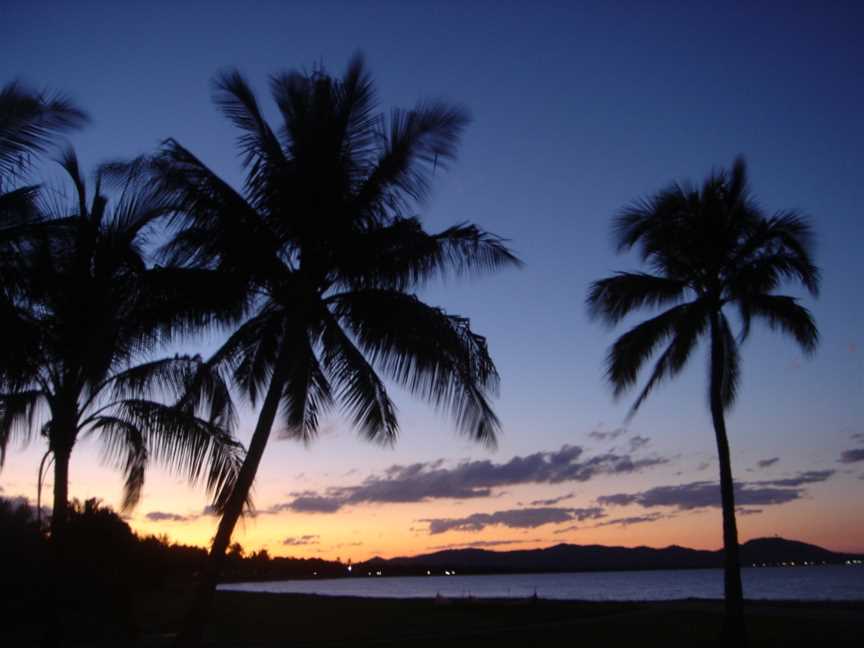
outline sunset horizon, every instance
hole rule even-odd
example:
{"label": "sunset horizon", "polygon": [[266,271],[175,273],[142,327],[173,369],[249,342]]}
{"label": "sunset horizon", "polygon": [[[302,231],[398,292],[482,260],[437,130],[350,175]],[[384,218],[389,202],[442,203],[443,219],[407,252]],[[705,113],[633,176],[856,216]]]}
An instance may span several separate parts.
{"label": "sunset horizon", "polygon": [[[590,638],[641,639],[640,605],[650,612],[646,646],[718,640],[725,647],[852,636],[864,596],[856,571],[864,551],[864,305],[860,283],[864,161],[862,5],[661,3],[363,2],[62,3],[8,0],[0,10],[0,232],[0,545],[22,620],[9,637],[55,648],[86,640],[178,648],[316,641],[439,639],[452,617],[457,639],[566,639],[603,616],[628,618],[618,635],[607,621],[592,626]],[[462,549],[535,550],[564,545],[695,549],[700,559],[675,563],[676,552],[637,551],[619,567],[566,548],[510,569],[476,554],[478,568],[443,595],[429,586],[402,582],[314,589],[306,563],[268,558],[320,559],[334,580],[350,581],[343,565]],[[795,540],[763,544],[788,556],[823,555],[826,560],[803,576],[753,569],[753,539]],[[303,622],[294,636],[280,607],[296,595]],[[477,591],[488,623],[460,616]],[[327,596],[352,621],[330,627]],[[524,573],[542,574],[548,609]],[[448,603],[461,590],[463,600],[451,611],[409,602]],[[226,591],[224,583],[248,581],[251,589]],[[509,614],[512,594],[526,610]]]}

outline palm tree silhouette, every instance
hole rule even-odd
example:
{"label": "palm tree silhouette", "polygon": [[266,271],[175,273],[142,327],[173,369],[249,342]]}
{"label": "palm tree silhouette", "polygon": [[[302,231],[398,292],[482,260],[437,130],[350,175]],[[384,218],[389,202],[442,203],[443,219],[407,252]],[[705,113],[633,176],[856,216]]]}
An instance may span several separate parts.
{"label": "palm tree silhouette", "polygon": [[452,414],[461,430],[477,441],[493,444],[499,423],[487,399],[497,389],[498,376],[484,338],[473,332],[467,320],[426,304],[412,292],[435,276],[486,271],[520,263],[501,239],[467,223],[433,234],[425,232],[418,218],[406,215],[428,192],[433,173],[453,160],[460,135],[468,121],[464,110],[441,103],[423,103],[410,111],[393,110],[388,119],[377,110],[373,84],[360,58],[355,56],[341,80],[319,71],[310,74],[286,73],[271,78],[271,90],[283,120],[277,132],[263,118],[253,91],[238,72],[227,72],[214,79],[214,102],[241,131],[238,142],[246,172],[244,191],[238,193],[177,142],[169,140],[155,162],[164,185],[184,206],[180,231],[164,251],[170,264],[211,270],[217,277],[243,277],[244,288],[238,296],[250,305],[250,315],[209,362],[231,373],[235,382],[254,405],[263,398],[258,419],[236,487],[225,508],[194,603],[179,641],[183,645],[198,645],[225,552],[247,497],[280,408],[284,436],[308,440],[316,433],[321,415],[338,405],[367,439],[390,443],[398,433],[397,413],[380,374]]}
{"label": "palm tree silhouette", "polygon": [[99,173],[91,202],[74,153],[67,149],[60,161],[75,187],[76,202],[73,214],[35,219],[14,238],[19,289],[12,297],[2,325],[18,331],[14,344],[5,344],[0,365],[0,466],[9,441],[16,436],[27,442],[37,430],[46,440],[54,460],[54,498],[51,525],[52,541],[61,553],[68,506],[69,459],[76,441],[84,434],[100,437],[105,459],[123,471],[125,478],[123,509],[131,509],[139,499],[147,463],[153,459],[195,482],[202,477],[217,506],[229,491],[242,463],[242,447],[229,434],[235,416],[227,385],[197,357],[177,356],[140,362],[149,351],[171,339],[173,333],[199,324],[200,315],[180,306],[188,300],[173,271],[149,270],[144,259],[148,228],[172,206],[155,188],[143,186],[133,168],[119,179],[119,197],[111,210],[101,190]]}
{"label": "palm tree silhouette", "polygon": [[[724,413],[734,402],[738,388],[740,368],[739,345],[748,335],[754,317],[791,336],[806,353],[815,350],[819,334],[811,314],[792,297],[773,293],[785,280],[798,281],[813,295],[818,295],[819,271],[811,259],[811,229],[805,217],[790,210],[769,217],[759,208],[750,193],[744,159],[737,158],[730,171],[712,174],[699,188],[676,184],[624,209],[616,219],[614,231],[619,253],[636,247],[651,273],[620,273],[593,283],[587,300],[591,314],[613,325],[640,308],[676,305],[631,329],[614,343],[607,356],[607,375],[617,397],[635,385],[641,366],[663,348],[631,411],[632,416],[659,381],[679,374],[702,336],[709,338],[709,401],[718,450],[723,518],[726,612],[723,635],[736,642],[746,642],[732,471]],[[738,341],[734,335],[724,310],[727,306],[737,308],[743,327]]]}

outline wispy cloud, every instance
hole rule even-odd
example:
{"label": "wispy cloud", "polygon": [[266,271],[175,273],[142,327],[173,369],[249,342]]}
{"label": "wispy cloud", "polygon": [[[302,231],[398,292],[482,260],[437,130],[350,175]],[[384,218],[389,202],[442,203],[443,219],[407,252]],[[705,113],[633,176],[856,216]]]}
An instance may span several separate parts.
{"label": "wispy cloud", "polygon": [[636,435],[629,439],[630,452],[635,452],[642,448],[650,443],[650,438],[642,436]]}
{"label": "wispy cloud", "polygon": [[[659,486],[635,493],[620,493],[598,497],[597,502],[604,506],[621,506],[634,504],[645,508],[660,507],[669,507],[687,510],[708,507],[719,507],[721,503],[719,483],[712,481],[699,481],[677,485]],[[800,499],[804,493],[802,486],[825,481],[836,473],[832,469],[822,471],[805,471],[791,478],[736,483],[735,496],[737,504],[746,506],[753,505],[757,506],[778,505]]]}
{"label": "wispy cloud", "polygon": [[295,493],[290,501],[274,505],[262,512],[274,513],[287,510],[308,513],[333,513],[346,506],[377,503],[414,503],[437,499],[463,499],[492,497],[494,489],[524,484],[557,484],[571,482],[584,482],[600,475],[629,474],[667,463],[668,459],[661,457],[636,457],[632,453],[624,454],[612,452],[586,457],[582,446],[564,445],[558,451],[540,452],[525,456],[517,456],[506,462],[494,463],[488,460],[465,461],[452,467],[445,467],[443,460],[392,466],[379,475],[372,475],[358,485],[328,488],[322,492],[306,491]]}
{"label": "wispy cloud", "polygon": [[740,516],[744,516],[760,514],[763,512],[763,509],[745,508],[736,508],[736,514]]}
{"label": "wispy cloud", "polygon": [[647,514],[638,516],[632,516],[613,519],[597,523],[598,524],[592,525],[596,527],[615,526],[627,526],[657,521],[658,520],[667,518],[672,516],[657,512]]}
{"label": "wispy cloud", "polygon": [[287,537],[281,543],[286,546],[300,546],[315,545],[319,544],[320,536],[308,534],[297,537]]}
{"label": "wispy cloud", "polygon": [[779,457],[775,457],[771,458],[768,458],[757,461],[757,468],[767,468],[779,462]]}
{"label": "wispy cloud", "polygon": [[767,480],[763,480],[752,482],[749,484],[760,486],[764,486],[791,487],[796,488],[808,484],[823,482],[827,480],[835,474],[836,470],[821,470],[819,471],[806,471],[800,472],[796,477]]}
{"label": "wispy cloud", "polygon": [[540,507],[538,508],[510,509],[489,513],[477,513],[459,518],[432,518],[420,520],[429,524],[429,534],[435,535],[451,531],[463,531],[478,532],[490,526],[502,526],[522,529],[535,528],[548,524],[555,524],[601,518],[606,515],[601,507],[577,508]]}
{"label": "wispy cloud", "polygon": [[440,545],[429,547],[430,550],[443,550],[454,549],[477,548],[485,548],[510,545],[543,542],[542,539],[533,538],[535,539],[495,540],[478,540],[471,542]]}
{"label": "wispy cloud", "polygon": [[843,451],[839,460],[840,463],[849,464],[864,461],[864,448],[857,448]]}
{"label": "wispy cloud", "polygon": [[588,436],[593,439],[599,441],[607,441],[614,440],[627,433],[627,429],[623,427],[619,427],[611,430],[606,430],[601,426],[591,431]]}
{"label": "wispy cloud", "polygon": [[152,511],[145,514],[145,518],[150,521],[157,522],[163,521],[174,522],[186,522],[194,519],[198,516],[182,515],[168,512],[156,511]]}
{"label": "wispy cloud", "polygon": [[535,500],[530,502],[530,506],[553,506],[563,501],[573,498],[576,494],[574,492],[570,492],[554,498],[546,499]]}

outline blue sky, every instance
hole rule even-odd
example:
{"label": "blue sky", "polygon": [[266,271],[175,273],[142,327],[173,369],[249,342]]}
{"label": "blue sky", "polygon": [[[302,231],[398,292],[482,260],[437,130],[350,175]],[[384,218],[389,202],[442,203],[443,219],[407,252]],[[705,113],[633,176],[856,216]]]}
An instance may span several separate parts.
{"label": "blue sky", "polygon": [[[588,433],[622,426],[629,401],[615,403],[602,379],[603,356],[615,334],[588,320],[583,303],[588,283],[617,269],[634,269],[637,260],[614,255],[609,237],[610,219],[619,207],[676,179],[698,179],[742,153],[749,160],[753,189],[767,210],[794,208],[811,214],[818,237],[817,260],[824,272],[821,298],[803,300],[814,312],[823,337],[816,356],[805,359],[789,340],[757,330],[745,346],[743,392],[728,421],[737,475],[745,477],[757,460],[779,456],[773,476],[834,468],[838,473],[806,495],[826,518],[834,544],[864,548],[863,528],[842,526],[863,486],[864,464],[837,464],[841,452],[862,443],[850,436],[864,432],[864,311],[860,289],[864,151],[864,53],[859,30],[864,12],[857,3],[677,3],[333,2],[33,3],[6,1],[0,9],[0,83],[16,78],[68,93],[91,112],[94,123],[73,140],[85,164],[147,152],[172,135],[236,184],[241,176],[230,127],[209,102],[209,79],[223,67],[236,66],[253,82],[267,108],[266,76],[280,70],[324,65],[339,73],[355,51],[364,51],[385,107],[410,105],[426,96],[464,103],[474,116],[456,165],[438,180],[432,199],[419,210],[433,230],[469,219],[511,240],[526,269],[428,289],[427,300],[464,315],[488,338],[504,382],[497,408],[505,427],[494,462],[573,444],[603,450]],[[395,464],[489,456],[487,450],[469,445],[425,405],[399,398],[404,434],[394,450],[362,444],[335,418],[309,449],[283,442],[269,447],[257,492],[265,503],[306,488],[323,488],[353,469],[361,477]],[[651,453],[675,459],[668,468],[653,470],[643,485],[622,477],[577,497],[585,507],[598,494],[707,478],[694,468],[714,454],[713,435],[706,410],[704,353],[677,381],[657,390],[630,425],[631,433],[651,437]],[[0,479],[7,492],[30,493],[34,449],[11,458]],[[790,505],[758,531],[783,523],[782,532],[804,537],[803,510]],[[82,494],[101,492],[96,463],[83,456],[77,483]],[[139,511],[168,509],[167,496],[154,484]],[[680,526],[661,522],[652,538],[676,539]],[[693,536],[704,545],[719,546],[719,518],[706,536]],[[404,519],[425,517],[419,504]],[[500,495],[514,507],[519,492]]]}

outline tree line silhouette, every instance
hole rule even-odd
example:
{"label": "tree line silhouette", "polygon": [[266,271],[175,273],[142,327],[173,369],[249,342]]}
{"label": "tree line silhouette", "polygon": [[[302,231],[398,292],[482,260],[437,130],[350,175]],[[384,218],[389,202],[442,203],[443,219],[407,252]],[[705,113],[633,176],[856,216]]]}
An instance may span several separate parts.
{"label": "tree line silhouette", "polygon": [[[215,538],[196,576],[198,584],[177,646],[199,646],[236,523],[251,505],[250,492],[272,430],[285,438],[312,440],[323,414],[337,409],[366,440],[387,444],[395,442],[399,426],[387,379],[451,415],[458,429],[477,442],[493,446],[500,423],[490,404],[500,381],[484,337],[473,330],[468,319],[423,302],[416,291],[439,277],[489,273],[522,265],[506,241],[468,222],[430,233],[415,214],[429,191],[432,176],[453,161],[469,116],[463,107],[427,100],[408,110],[381,111],[371,76],[358,55],[339,78],[322,69],[273,75],[269,87],[281,121],[276,129],[266,121],[249,83],[236,70],[219,74],[212,83],[214,104],[238,130],[237,146],[245,174],[241,188],[231,186],[177,140],[168,138],[152,155],[99,166],[90,187],[71,148],[59,146],[61,134],[85,126],[88,116],[66,98],[38,93],[15,81],[0,90],[0,307],[0,461],[12,439],[44,438],[54,474],[49,544],[31,539],[45,554],[45,599],[52,614],[44,644],[61,646],[76,554],[69,520],[104,514],[91,504],[69,508],[69,459],[77,441],[86,434],[102,441],[105,459],[125,475],[123,510],[134,508],[152,460],[206,489],[220,518]],[[751,197],[745,165],[741,159],[696,187],[678,183],[622,210],[613,225],[619,251],[637,250],[648,271],[620,273],[592,284],[588,297],[589,312],[612,326],[641,308],[671,307],[622,334],[609,351],[607,376],[617,397],[635,385],[643,363],[658,357],[631,415],[659,382],[680,372],[702,336],[709,342],[709,402],[720,458],[727,613],[723,636],[739,644],[746,643],[731,465],[724,413],[734,402],[740,375],[739,348],[755,319],[792,336],[805,351],[813,351],[819,337],[811,315],[792,297],[774,294],[784,281],[795,281],[816,295],[820,275],[811,258],[811,229],[805,217],[790,211],[768,216]],[[60,147],[56,157],[72,188],[72,201],[53,201],[30,179],[37,158]],[[167,349],[203,332],[219,332],[226,339],[212,356],[164,355]],[[258,418],[247,449],[236,442],[236,398],[257,409]],[[724,310],[736,308],[744,330],[736,337]],[[107,544],[141,546],[119,531]]]}

